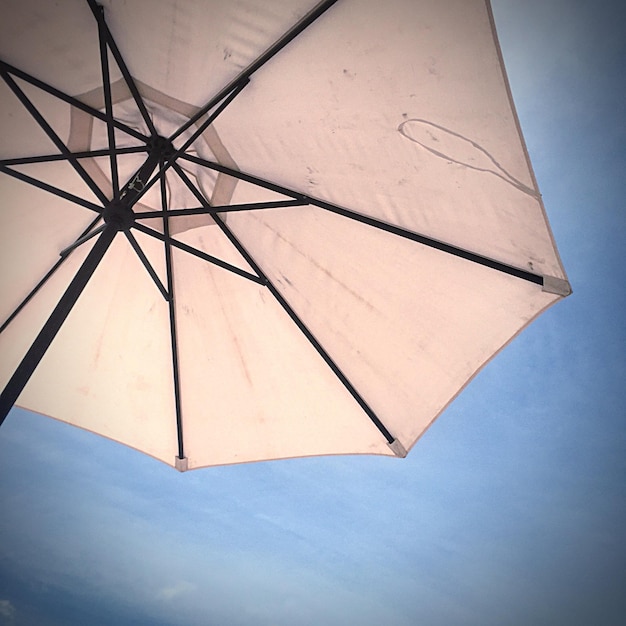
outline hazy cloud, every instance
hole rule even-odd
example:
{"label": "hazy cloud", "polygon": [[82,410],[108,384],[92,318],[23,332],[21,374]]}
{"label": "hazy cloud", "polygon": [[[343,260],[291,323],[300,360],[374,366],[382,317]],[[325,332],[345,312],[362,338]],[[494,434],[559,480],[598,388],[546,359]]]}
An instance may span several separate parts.
{"label": "hazy cloud", "polygon": [[16,609],[9,600],[4,599],[0,601],[0,619],[2,623],[8,625],[13,623],[14,618],[16,614]]}
{"label": "hazy cloud", "polygon": [[197,589],[197,585],[184,580],[178,582],[171,586],[162,588],[158,594],[159,598],[169,601],[176,597],[193,592]]}

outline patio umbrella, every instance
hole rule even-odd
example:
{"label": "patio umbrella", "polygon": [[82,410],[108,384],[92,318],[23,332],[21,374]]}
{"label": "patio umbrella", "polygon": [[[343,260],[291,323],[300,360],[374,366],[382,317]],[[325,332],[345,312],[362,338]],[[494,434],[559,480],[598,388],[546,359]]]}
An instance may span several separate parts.
{"label": "patio umbrella", "polygon": [[138,0],[127,2],[4,0],[0,25],[1,123],[1,297],[0,370],[2,420],[14,404],[120,441],[182,470],[212,465],[310,455],[360,453],[402,456],[484,364],[535,317],[570,291],[550,230],[514,110],[488,2],[481,0],[333,0],[311,6],[310,0]]}

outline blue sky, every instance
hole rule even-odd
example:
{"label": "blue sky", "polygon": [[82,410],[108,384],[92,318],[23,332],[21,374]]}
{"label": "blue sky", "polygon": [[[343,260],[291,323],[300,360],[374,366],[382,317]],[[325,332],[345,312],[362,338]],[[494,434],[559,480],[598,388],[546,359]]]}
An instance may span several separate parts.
{"label": "blue sky", "polygon": [[620,2],[551,0],[494,0],[493,6],[519,116],[558,245],[575,294],[548,311],[491,362],[403,460],[372,457],[314,458],[207,469],[180,474],[134,451],[48,419],[14,410],[0,431],[0,625],[251,625],[273,626],[338,625],[618,625],[626,620],[626,323],[626,223],[625,12]]}

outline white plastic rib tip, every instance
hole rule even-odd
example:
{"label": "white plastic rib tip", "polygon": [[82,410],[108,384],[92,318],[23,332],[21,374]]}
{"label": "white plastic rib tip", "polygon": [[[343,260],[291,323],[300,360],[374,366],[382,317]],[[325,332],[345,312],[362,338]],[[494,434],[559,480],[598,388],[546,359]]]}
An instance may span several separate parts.
{"label": "white plastic rib tip", "polygon": [[181,458],[177,456],[175,458],[175,469],[179,471],[180,472],[184,472],[188,470],[188,458],[186,457]]}
{"label": "white plastic rib tip", "polygon": [[555,277],[549,276],[543,276],[543,291],[546,292],[551,293],[562,296],[567,296],[571,294],[572,290],[570,284],[567,280]]}
{"label": "white plastic rib tip", "polygon": [[387,444],[397,457],[403,458],[407,456],[408,452],[396,438],[393,442]]}

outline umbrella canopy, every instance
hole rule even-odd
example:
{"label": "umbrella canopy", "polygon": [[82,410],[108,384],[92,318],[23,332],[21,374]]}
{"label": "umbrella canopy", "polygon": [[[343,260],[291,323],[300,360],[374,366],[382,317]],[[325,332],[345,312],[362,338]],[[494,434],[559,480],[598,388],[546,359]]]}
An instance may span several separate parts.
{"label": "umbrella canopy", "polygon": [[337,0],[313,6],[306,0],[207,0],[118,2],[11,0],[3,2],[0,35],[1,280],[0,379],[3,417],[14,403],[122,442],[182,470],[211,465],[319,454],[367,453],[402,456],[480,368],[538,314],[571,292],[550,231],[513,107],[488,1],[480,0]]}

